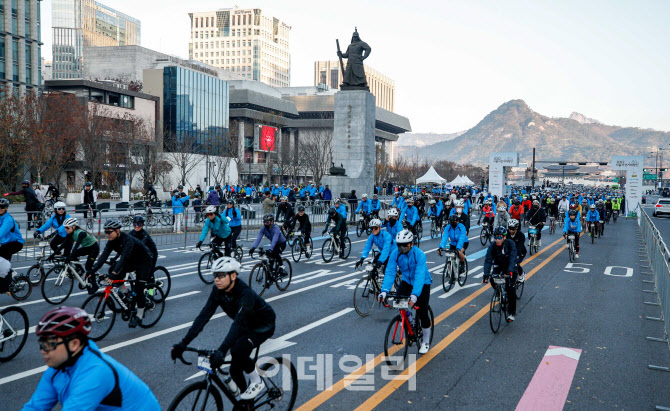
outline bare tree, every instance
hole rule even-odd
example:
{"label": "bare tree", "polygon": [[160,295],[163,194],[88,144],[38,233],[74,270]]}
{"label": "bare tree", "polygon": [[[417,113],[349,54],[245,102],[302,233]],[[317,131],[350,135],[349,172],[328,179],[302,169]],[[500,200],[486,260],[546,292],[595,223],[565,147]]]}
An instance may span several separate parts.
{"label": "bare tree", "polygon": [[108,148],[107,143],[114,131],[114,126],[109,109],[99,104],[95,104],[91,103],[82,107],[81,114],[84,124],[79,133],[79,144],[81,149],[79,152],[83,159],[84,165],[91,177],[89,177],[96,186],[102,186],[103,181],[102,174],[106,169]]}
{"label": "bare tree", "polygon": [[12,85],[10,85],[0,88],[0,187],[4,193],[9,191],[21,177],[27,145],[21,129],[21,102],[19,97],[12,89]]}
{"label": "bare tree", "polygon": [[197,154],[200,150],[194,138],[190,137],[186,134],[179,138],[172,132],[167,132],[164,137],[167,151],[165,154],[168,160],[179,171],[179,180],[180,184],[185,185],[191,173],[198,163],[199,157]]}
{"label": "bare tree", "polygon": [[328,172],[332,164],[332,130],[324,128],[301,129],[299,137],[306,170],[312,175],[316,185],[320,184],[322,179]]}
{"label": "bare tree", "polygon": [[375,145],[375,181],[376,185],[381,186],[385,182],[390,180],[392,172],[392,168],[389,162],[389,158],[388,154],[383,146],[379,145]]}

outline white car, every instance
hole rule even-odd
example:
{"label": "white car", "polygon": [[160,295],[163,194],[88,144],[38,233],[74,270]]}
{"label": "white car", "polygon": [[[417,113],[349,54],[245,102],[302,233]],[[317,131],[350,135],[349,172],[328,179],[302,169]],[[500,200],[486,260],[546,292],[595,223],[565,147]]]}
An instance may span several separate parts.
{"label": "white car", "polygon": [[670,215],[670,199],[668,199],[660,198],[654,206],[653,212],[653,216],[656,217],[660,215]]}

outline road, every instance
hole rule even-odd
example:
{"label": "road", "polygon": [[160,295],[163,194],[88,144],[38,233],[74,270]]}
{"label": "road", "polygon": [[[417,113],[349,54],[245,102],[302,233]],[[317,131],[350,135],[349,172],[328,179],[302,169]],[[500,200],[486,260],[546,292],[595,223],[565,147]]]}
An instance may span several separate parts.
{"label": "road", "polygon": [[[650,370],[648,364],[670,366],[668,344],[646,341],[645,336],[662,337],[663,323],[645,320],[645,316],[659,316],[660,308],[643,304],[653,298],[647,291],[645,262],[638,259],[635,220],[621,220],[606,227],[604,236],[593,244],[583,235],[579,260],[570,266],[563,240],[544,231],[542,252],[526,259],[525,268],[528,278],[515,323],[503,324],[497,335],[491,332],[488,313],[492,292],[490,286],[481,284],[484,249],[479,242],[479,229],[473,219],[468,254],[470,271],[467,284],[445,295],[441,285],[441,270],[444,260],[435,254],[439,239],[421,241],[433,276],[430,304],[435,314],[435,334],[430,352],[418,358],[402,373],[393,372],[381,362],[385,330],[395,311],[378,307],[366,318],[357,315],[352,305],[353,289],[361,274],[352,268],[364,246],[365,236],[358,239],[352,231],[353,256],[326,264],[319,258],[322,239],[316,241],[317,251],[310,260],[293,263],[293,280],[287,292],[270,289],[264,296],[278,314],[275,336],[262,347],[263,355],[288,355],[298,369],[299,383],[296,406],[302,409],[370,409],[375,407],[445,409],[585,409],[653,409],[655,405],[670,406],[670,373]],[[180,389],[191,382],[198,368],[174,363],[169,359],[170,346],[180,340],[203,305],[211,287],[201,283],[195,268],[201,252],[161,246],[159,263],[170,268],[173,286],[161,321],[152,329],[128,329],[127,323],[117,320],[111,333],[98,345],[148,383],[165,409]],[[0,395],[7,410],[20,409],[34,391],[44,368],[33,333],[18,357],[0,366]],[[191,345],[209,348],[218,347],[230,324],[229,318],[218,314]],[[23,306],[33,325],[50,306],[43,301],[38,287],[27,301],[18,304],[6,297],[1,304]],[[76,290],[66,304],[80,306],[87,295]],[[253,262],[245,255],[242,278],[246,280]]]}

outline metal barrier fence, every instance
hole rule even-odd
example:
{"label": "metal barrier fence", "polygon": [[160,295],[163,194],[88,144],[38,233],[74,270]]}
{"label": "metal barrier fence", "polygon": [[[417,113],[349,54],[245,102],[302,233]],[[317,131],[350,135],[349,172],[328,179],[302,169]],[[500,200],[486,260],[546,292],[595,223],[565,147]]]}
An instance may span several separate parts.
{"label": "metal barrier fence", "polygon": [[[643,208],[639,206],[640,217],[638,221],[645,246],[650,262],[650,267],[654,276],[654,290],[657,294],[658,298],[658,302],[645,303],[645,304],[656,305],[660,304],[662,312],[662,319],[664,322],[665,330],[663,339],[648,337],[648,339],[659,341],[668,342],[668,331],[670,327],[670,251],[663,240],[661,235],[649,216]],[[649,284],[653,281],[644,280]]]}

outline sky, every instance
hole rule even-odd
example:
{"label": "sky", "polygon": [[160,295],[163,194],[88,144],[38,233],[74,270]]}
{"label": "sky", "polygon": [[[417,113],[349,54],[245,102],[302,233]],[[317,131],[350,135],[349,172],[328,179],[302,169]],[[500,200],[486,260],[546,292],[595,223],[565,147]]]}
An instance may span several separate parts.
{"label": "sky", "polygon": [[[336,59],[335,38],[346,48],[355,27],[373,50],[366,64],[394,80],[396,89],[395,112],[408,117],[415,132],[449,133],[469,129],[507,100],[522,99],[537,113],[554,117],[568,117],[573,110],[610,125],[670,130],[670,80],[670,55],[668,51],[670,2],[663,0],[618,1],[614,0],[451,1],[343,0],[323,3],[311,0],[256,1],[166,0],[101,0],[102,3],[141,20],[142,26],[141,46],[187,59],[190,24],[187,12],[210,11],[228,7],[261,8],[290,25],[291,86],[313,86],[315,60]],[[43,56],[49,61],[51,56],[51,0],[42,2]]]}

